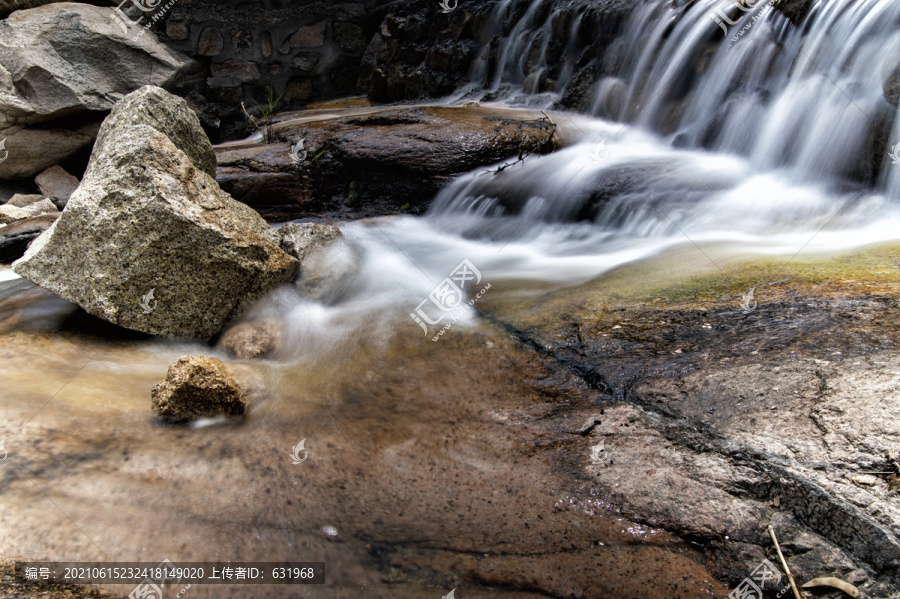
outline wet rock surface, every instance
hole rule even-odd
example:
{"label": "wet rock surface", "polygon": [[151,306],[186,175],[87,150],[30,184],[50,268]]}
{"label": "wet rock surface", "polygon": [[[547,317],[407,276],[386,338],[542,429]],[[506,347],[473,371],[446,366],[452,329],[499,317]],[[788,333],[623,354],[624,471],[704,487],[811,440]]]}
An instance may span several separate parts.
{"label": "wet rock surface", "polygon": [[[117,395],[126,414],[108,431],[74,425],[89,417],[68,392],[32,424],[32,434],[17,440],[8,462],[11,500],[25,490],[27,472],[78,523],[92,510],[86,499],[109,482],[117,486],[116,523],[106,519],[93,533],[99,546],[119,537],[117,556],[139,558],[177,550],[178,559],[281,559],[288,554],[329,563],[326,586],[313,590],[323,597],[398,597],[406,599],[446,595],[454,586],[459,597],[527,599],[544,596],[620,597],[726,597],[727,589],[710,576],[703,555],[690,544],[663,530],[636,525],[582,485],[588,442],[557,416],[574,406],[588,411],[604,403],[600,395],[497,329],[445,337],[437,345],[401,335],[375,353],[366,341],[354,359],[335,362],[326,357],[312,365],[262,370],[275,397],[254,407],[239,426],[201,428],[146,427],[146,385],[165,371],[165,357],[96,339],[93,363],[83,367],[81,382],[97,393]],[[49,335],[37,332],[26,320],[4,338],[15,359],[3,362],[4,375],[38,352],[61,351],[52,361],[77,356],[82,335],[70,326]],[[42,528],[60,526],[61,513],[24,508],[15,527],[0,521],[12,555],[29,536],[22,524],[40,516]],[[133,350],[150,368],[127,381],[102,374]],[[236,586],[231,592],[240,597],[271,597],[272,590],[263,586]],[[81,540],[63,540],[48,551],[85,555]],[[295,466],[288,452],[303,438],[310,457]],[[199,597],[221,597],[221,587],[201,585],[190,591]],[[4,407],[18,414],[24,409],[19,394],[4,396]],[[49,429],[61,410],[69,414],[70,430]],[[86,441],[106,451],[89,453],[77,448]],[[53,465],[63,452],[78,462]],[[89,487],[66,484],[79,479],[95,481]],[[333,527],[337,535],[322,534],[323,526]],[[66,501],[56,496],[66,488]]]}
{"label": "wet rock surface", "polygon": [[[478,331],[450,334],[434,345],[399,333],[376,353],[364,340],[355,358],[268,370],[263,377],[274,394],[236,428],[162,433],[99,431],[54,432],[54,411],[37,420],[41,432],[17,442],[17,459],[57,496],[66,483],[114,467],[142,501],[121,500],[122,513],[145,513],[149,496],[182,514],[152,533],[158,522],[137,518],[141,539],[120,550],[138,557],[149,542],[156,551],[187,541],[185,559],[210,559],[189,538],[215,539],[217,551],[260,559],[255,530],[288,530],[265,537],[265,549],[275,555],[301,542],[306,556],[338,564],[323,593],[329,597],[418,597],[445,594],[452,588],[465,597],[724,597],[763,560],[778,561],[765,529],[772,524],[798,583],[819,576],[837,576],[860,587],[865,597],[888,598],[897,594],[898,495],[890,457],[900,436],[894,415],[900,322],[896,313],[894,251],[884,251],[814,271],[740,270],[635,292],[621,280],[656,278],[638,266],[579,287],[547,293],[505,296],[500,284],[479,305],[488,318]],[[87,341],[76,328],[35,329],[34,317],[0,314],[13,390],[34,355],[79,354]],[[122,383],[103,374],[138,348],[96,339],[91,346],[96,361],[81,384],[99,394]],[[83,459],[75,471],[53,461],[87,442],[104,446],[105,453]],[[116,391],[126,401],[140,415],[150,371]],[[186,484],[213,503],[179,505],[176,490]],[[310,459],[293,466],[287,452],[304,438]],[[79,522],[90,514],[72,497],[65,506]],[[59,407],[69,420],[79,404],[64,394]],[[14,548],[25,538],[20,527],[4,529]],[[147,456],[158,457],[109,463],[102,455]],[[106,522],[97,542],[119,538]],[[16,391],[5,400],[6,410],[19,410]],[[13,477],[12,493],[21,493],[27,481]],[[49,454],[30,445],[39,438],[53,449]],[[240,596],[255,597],[263,589],[246,587]],[[326,524],[339,532],[335,538],[321,533]],[[98,490],[73,488],[85,499]],[[0,307],[18,310],[10,297]]]}
{"label": "wet rock surface", "polygon": [[[423,212],[440,188],[455,175],[531,151],[553,151],[559,142],[555,136],[551,139],[552,127],[541,114],[476,106],[467,108],[430,107],[386,110],[339,118],[330,115],[296,124],[287,121],[276,126],[276,143],[242,147],[220,147],[216,149],[219,166],[217,180],[223,189],[271,219],[285,219],[315,212],[357,217],[396,213],[400,211]],[[303,139],[303,157],[299,162],[292,158],[292,147]]]}
{"label": "wet rock surface", "polygon": [[184,356],[170,366],[164,380],[152,388],[151,399],[153,414],[170,423],[182,423],[201,418],[212,418],[218,416],[242,416],[247,410],[244,392],[239,385],[228,373],[223,362],[217,359],[204,356]]}
{"label": "wet rock surface", "polygon": [[[896,316],[895,275],[888,270],[892,253],[876,252],[861,263],[834,267],[852,271],[845,282],[817,273],[739,272],[706,279],[687,289],[672,288],[618,297],[607,290],[616,277],[498,309],[494,315],[516,334],[613,401],[613,406],[573,414],[571,418],[600,456],[588,469],[591,486],[637,521],[687,536],[703,547],[718,578],[737,582],[750,565],[772,555],[765,527],[771,522],[787,550],[790,569],[800,582],[819,576],[837,576],[862,587],[868,597],[893,597],[900,587],[900,472],[888,457],[900,438],[900,429],[892,415],[897,401],[892,384],[900,365],[894,353],[900,341],[900,321]],[[741,297],[756,280],[755,297],[749,302]]]}

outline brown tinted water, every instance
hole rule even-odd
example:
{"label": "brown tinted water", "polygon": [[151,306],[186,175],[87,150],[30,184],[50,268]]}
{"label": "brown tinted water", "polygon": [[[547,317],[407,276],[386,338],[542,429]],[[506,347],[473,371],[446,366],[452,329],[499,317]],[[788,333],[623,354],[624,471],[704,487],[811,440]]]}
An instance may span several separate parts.
{"label": "brown tinted water", "polygon": [[[671,534],[631,523],[592,489],[585,475],[589,445],[578,433],[577,410],[601,406],[605,400],[487,324],[447,335],[437,343],[423,342],[408,323],[377,343],[363,334],[321,359],[294,352],[289,361],[228,362],[239,378],[256,384],[249,415],[241,422],[194,428],[168,427],[155,423],[150,411],[150,390],[176,358],[187,353],[219,355],[205,345],[155,341],[103,324],[52,295],[21,281],[0,284],[1,428],[9,458],[0,467],[0,559],[131,561],[323,561],[328,581],[322,586],[193,586],[184,597],[442,597],[456,587],[456,597],[714,597],[728,593],[708,575],[701,556]],[[292,464],[291,450],[302,438],[309,453],[303,464]],[[132,588],[109,586],[112,593],[125,597]],[[335,527],[337,536],[325,535],[322,527]]]}

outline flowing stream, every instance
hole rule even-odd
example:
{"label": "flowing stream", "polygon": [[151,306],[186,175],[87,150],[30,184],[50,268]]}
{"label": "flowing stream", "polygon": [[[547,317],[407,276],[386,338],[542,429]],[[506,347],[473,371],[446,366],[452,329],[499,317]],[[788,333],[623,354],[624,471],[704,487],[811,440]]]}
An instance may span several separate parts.
{"label": "flowing stream", "polygon": [[[398,331],[420,342],[421,330],[410,314],[465,259],[477,268],[491,292],[511,297],[584,282],[621,266],[678,252],[699,268],[712,269],[757,256],[784,257],[842,251],[899,237],[900,168],[887,154],[900,139],[899,111],[884,100],[883,81],[900,59],[900,4],[894,0],[815,0],[806,21],[798,28],[762,1],[745,11],[725,0],[700,0],[685,9],[668,0],[648,0],[638,5],[616,46],[621,53],[621,69],[594,84],[590,116],[552,112],[551,117],[579,133],[576,142],[550,155],[530,157],[500,172],[483,168],[457,178],[441,191],[426,215],[389,217],[341,225],[349,245],[319,259],[323,271],[355,264],[353,272],[327,297],[314,301],[285,288],[257,309],[282,316],[288,329],[288,350],[264,367],[274,395],[254,408],[254,421],[241,429],[210,427],[192,437],[147,423],[147,390],[177,355],[210,351],[202,346],[147,341],[127,349],[99,347],[89,359],[62,339],[5,364],[4,375],[12,390],[3,402],[22,420],[74,380],[76,384],[23,430],[53,436],[60,454],[71,441],[75,453],[92,443],[143,455],[100,484],[138,520],[160,524],[157,531],[134,537],[124,516],[107,530],[84,524],[99,543],[133,559],[162,560],[168,555],[148,555],[145,546],[166,547],[193,559],[283,559],[297,539],[281,530],[302,530],[321,556],[350,572],[364,559],[340,557],[332,544],[322,544],[319,528],[336,523],[351,530],[364,517],[332,506],[326,495],[293,481],[257,508],[235,488],[267,493],[249,473],[306,436],[321,466],[307,469],[323,490],[344,474],[331,463],[330,442],[355,452],[352,436],[377,438],[377,448],[387,448],[375,487],[423,456],[439,456],[444,447],[410,445],[417,423],[443,413],[433,406],[411,416],[386,398],[356,408],[371,420],[331,412],[329,401],[380,372],[402,371],[411,355],[391,349],[380,364],[372,360]],[[484,59],[473,64],[473,85],[453,99],[498,91],[507,104],[551,105],[560,95],[538,86],[556,10],[541,11],[545,0],[534,0],[509,30],[492,71]],[[70,485],[52,499],[81,523],[100,518],[101,507],[87,505],[86,473],[107,473],[112,466],[33,451],[29,464],[39,484],[54,477]],[[6,522],[12,554],[101,559],[95,551],[72,555],[74,541],[43,538],[43,544]],[[21,524],[43,530],[72,528],[36,493],[19,489],[21,502],[34,501],[21,515]],[[43,296],[18,310],[16,318],[33,324],[70,317],[71,306]],[[505,473],[500,449],[475,450],[467,439],[453,459],[485,472]],[[235,528],[223,530],[219,546],[196,546],[206,523],[226,516]],[[284,513],[279,493],[293,493],[306,510],[302,521]],[[246,546],[236,540],[241,527],[262,526],[262,539]],[[220,492],[230,491],[199,508],[180,494]],[[574,46],[566,52],[557,90],[561,90],[574,69]],[[508,16],[512,1],[503,0],[493,9],[495,31]],[[0,271],[0,297],[21,284]],[[379,421],[378,406],[401,412],[392,423]],[[200,456],[172,463],[172,446]],[[62,422],[84,423],[84,432],[61,433]],[[439,388],[433,375],[421,379],[422,388]],[[137,492],[142,502],[123,496],[122,485]],[[453,326],[475,325],[471,311]],[[26,443],[8,442],[11,456]],[[569,32],[574,37],[581,21],[574,19]],[[398,520],[398,529],[422,524]],[[375,575],[359,573],[365,587]],[[735,24],[721,29],[722,14]],[[230,480],[223,463],[238,473]],[[265,439],[265,451],[251,441]]]}

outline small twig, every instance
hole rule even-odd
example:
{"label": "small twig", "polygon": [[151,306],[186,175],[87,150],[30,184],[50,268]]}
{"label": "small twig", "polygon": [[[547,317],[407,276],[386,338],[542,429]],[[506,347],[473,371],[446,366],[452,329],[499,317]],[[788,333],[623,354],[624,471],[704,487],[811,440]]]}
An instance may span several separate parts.
{"label": "small twig", "polygon": [[768,527],[768,531],[773,541],[782,565],[785,571],[794,594],[796,599],[802,599],[793,577],[791,573],[781,550],[773,528],[770,524]]}
{"label": "small twig", "polygon": [[245,115],[252,123],[257,129],[260,127],[259,121],[251,115],[250,115],[245,106],[243,100],[241,103],[242,110]]}
{"label": "small twig", "polygon": [[[547,136],[543,141],[537,138],[537,144],[526,153],[524,148],[521,148],[517,160],[511,163],[505,163],[493,171],[484,171],[487,172],[492,172],[495,174],[499,173],[508,168],[522,162],[550,142],[555,134],[557,126],[547,114],[543,111],[541,111],[544,115],[546,119],[537,119],[537,121],[542,121],[546,120],[550,123],[551,127]],[[531,132],[528,132],[531,136]]]}

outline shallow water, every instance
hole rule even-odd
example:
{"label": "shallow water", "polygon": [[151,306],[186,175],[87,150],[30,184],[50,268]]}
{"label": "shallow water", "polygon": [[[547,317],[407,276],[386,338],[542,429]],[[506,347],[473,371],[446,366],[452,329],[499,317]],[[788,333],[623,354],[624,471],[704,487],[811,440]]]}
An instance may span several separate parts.
{"label": "shallow water", "polygon": [[[192,428],[160,426],[149,414],[149,391],[173,360],[186,353],[217,354],[203,345],[95,335],[97,323],[64,302],[23,282],[0,303],[4,331],[0,372],[6,390],[0,401],[9,458],[1,467],[3,559],[190,561],[238,559],[325,561],[329,576],[325,587],[196,587],[189,592],[196,597],[240,596],[401,597],[443,596],[451,587],[429,577],[386,585],[372,545],[390,550],[395,563],[443,562],[445,555],[476,553],[495,557],[558,552],[573,543],[586,547],[599,539],[611,565],[628,546],[631,563],[687,586],[685,597],[715,586],[684,545],[666,533],[638,527],[583,489],[568,489],[570,475],[559,470],[555,450],[534,453],[534,436],[519,422],[525,413],[547,402],[529,378],[548,376],[509,340],[488,329],[457,332],[435,344],[421,340],[416,326],[403,321],[381,340],[363,330],[336,340],[329,353],[313,338],[310,353],[292,349],[279,360],[229,363],[236,376],[264,390],[252,396],[250,414],[242,421]],[[297,307],[288,317],[303,347],[309,315]],[[531,596],[524,592],[483,589],[466,584],[469,596]],[[303,438],[310,457],[300,465],[292,465],[291,447]],[[325,535],[322,527],[335,527],[338,536]]]}

